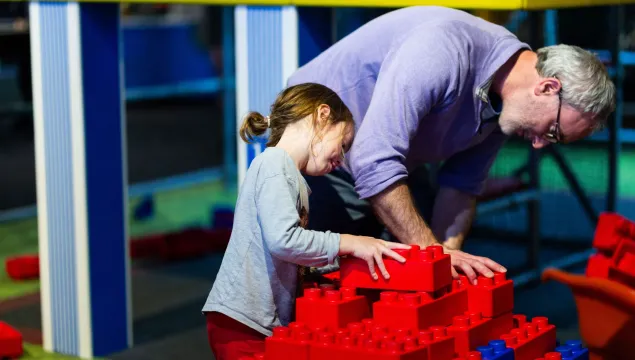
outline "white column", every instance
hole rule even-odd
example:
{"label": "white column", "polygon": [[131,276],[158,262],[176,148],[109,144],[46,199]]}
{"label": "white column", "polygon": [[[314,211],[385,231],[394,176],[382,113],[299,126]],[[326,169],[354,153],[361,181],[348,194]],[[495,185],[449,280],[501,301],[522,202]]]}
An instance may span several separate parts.
{"label": "white column", "polygon": [[43,336],[45,350],[89,358],[106,355],[132,345],[130,286],[130,269],[127,238],[126,195],[127,177],[122,59],[120,37],[118,4],[57,2],[30,2],[30,13],[35,142]]}
{"label": "white column", "polygon": [[[235,11],[236,91],[236,129],[238,130],[245,115],[250,111],[257,111],[266,116],[277,95],[286,85],[287,78],[298,68],[298,15],[295,7],[271,7],[237,6]],[[253,144],[245,144],[237,133],[238,161],[238,183],[241,184],[247,169],[253,158],[263,151],[266,142],[264,138]]]}

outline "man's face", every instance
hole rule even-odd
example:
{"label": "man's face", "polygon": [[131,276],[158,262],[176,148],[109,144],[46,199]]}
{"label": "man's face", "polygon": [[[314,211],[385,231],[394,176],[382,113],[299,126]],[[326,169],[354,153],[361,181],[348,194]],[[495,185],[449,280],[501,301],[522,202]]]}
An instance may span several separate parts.
{"label": "man's face", "polygon": [[592,133],[592,117],[588,114],[584,114],[561,102],[559,93],[560,89],[558,80],[543,79],[533,88],[528,90],[520,89],[505,101],[500,117],[499,123],[502,131],[506,134],[520,136],[532,142],[533,147],[537,149],[553,143],[569,143],[586,137]]}

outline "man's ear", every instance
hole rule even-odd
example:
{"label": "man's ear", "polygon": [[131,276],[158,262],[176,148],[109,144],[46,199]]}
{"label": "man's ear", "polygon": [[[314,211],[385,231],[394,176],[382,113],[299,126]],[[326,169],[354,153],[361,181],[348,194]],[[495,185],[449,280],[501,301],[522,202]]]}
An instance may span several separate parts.
{"label": "man's ear", "polygon": [[534,90],[534,94],[537,96],[546,95],[555,95],[559,93],[561,89],[561,84],[559,80],[555,78],[551,77],[552,78],[541,78]]}

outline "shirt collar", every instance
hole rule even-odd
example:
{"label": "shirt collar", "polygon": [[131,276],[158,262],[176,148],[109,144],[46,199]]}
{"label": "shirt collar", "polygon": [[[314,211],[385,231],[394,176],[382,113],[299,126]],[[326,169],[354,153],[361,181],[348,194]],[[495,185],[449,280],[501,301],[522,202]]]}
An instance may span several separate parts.
{"label": "shirt collar", "polygon": [[475,90],[475,95],[483,102],[481,110],[481,115],[479,121],[482,122],[488,119],[499,116],[500,112],[493,108],[490,101],[489,94],[489,90],[493,82],[494,76],[492,76],[489,78]]}

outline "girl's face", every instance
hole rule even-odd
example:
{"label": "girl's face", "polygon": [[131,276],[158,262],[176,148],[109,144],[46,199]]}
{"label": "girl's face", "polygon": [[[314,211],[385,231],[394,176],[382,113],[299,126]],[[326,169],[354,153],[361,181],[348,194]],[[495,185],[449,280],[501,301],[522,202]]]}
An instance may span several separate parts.
{"label": "girl's face", "polygon": [[313,143],[310,150],[310,157],[306,169],[306,173],[311,176],[321,176],[329,173],[341,165],[344,160],[344,155],[349,150],[352,143],[354,134],[353,125],[343,122],[337,122],[339,123],[327,125],[320,133],[316,134],[316,139]]}

